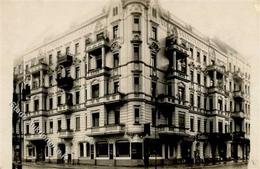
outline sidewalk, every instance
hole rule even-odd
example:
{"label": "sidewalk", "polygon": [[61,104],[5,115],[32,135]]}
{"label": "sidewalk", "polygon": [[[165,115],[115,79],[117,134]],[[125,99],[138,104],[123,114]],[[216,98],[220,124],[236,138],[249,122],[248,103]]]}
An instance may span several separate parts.
{"label": "sidewalk", "polygon": [[[43,163],[37,162],[39,163],[27,162],[23,162],[23,166],[26,166],[36,168],[43,168],[47,169],[52,168],[73,169],[116,169],[141,169],[145,167],[129,167],[111,166],[104,166],[86,165],[79,165],[61,164],[55,164]],[[248,163],[244,161],[233,162],[235,161],[230,161],[228,162],[221,162],[217,164],[205,164],[195,165],[195,164],[191,166],[190,165],[180,164],[166,166],[157,166],[157,169],[193,169],[212,168],[221,168],[229,166],[234,166],[235,169],[237,165],[238,166],[245,165]],[[156,167],[154,166],[150,166],[149,169],[153,169]]]}

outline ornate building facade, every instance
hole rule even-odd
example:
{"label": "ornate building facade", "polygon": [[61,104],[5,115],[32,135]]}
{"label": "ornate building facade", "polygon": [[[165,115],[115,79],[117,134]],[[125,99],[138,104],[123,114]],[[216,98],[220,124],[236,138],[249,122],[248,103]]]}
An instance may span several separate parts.
{"label": "ornate building facade", "polygon": [[[14,65],[14,91],[24,86],[30,87],[30,94],[22,101],[21,109],[27,115],[23,122],[23,161],[37,161],[105,165],[143,165],[146,158],[150,160],[150,164],[156,160],[158,164],[166,164],[204,162],[249,158],[250,138],[250,67],[239,53],[219,40],[206,37],[162,8],[157,0],[111,0],[109,4],[104,8],[101,14],[62,34],[26,53]],[[56,147],[49,146],[42,134],[46,136]],[[33,129],[32,124],[40,130]]]}

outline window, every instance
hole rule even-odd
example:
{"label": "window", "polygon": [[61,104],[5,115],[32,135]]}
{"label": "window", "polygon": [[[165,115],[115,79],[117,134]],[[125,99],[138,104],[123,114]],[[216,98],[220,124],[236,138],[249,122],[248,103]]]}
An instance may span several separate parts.
{"label": "window", "polygon": [[140,53],[139,46],[134,46],[134,60],[139,60],[140,58]]}
{"label": "window", "polygon": [[118,14],[118,7],[114,7],[113,10],[113,16],[119,15]]}
{"label": "window", "polygon": [[168,96],[172,96],[172,87],[171,83],[168,83]]}
{"label": "window", "polygon": [[54,152],[54,147],[51,147],[51,156],[53,156]]}
{"label": "window", "polygon": [[139,80],[139,76],[135,76],[137,77],[134,77],[134,90],[135,92],[139,92],[139,85],[140,87]]}
{"label": "window", "polygon": [[61,55],[61,51],[57,51],[57,57],[60,57]]}
{"label": "window", "polygon": [[50,53],[49,58],[49,64],[51,65],[53,63],[52,59],[52,55]]}
{"label": "window", "polygon": [[46,152],[45,156],[48,157],[48,151],[49,147],[47,146],[46,145],[45,154]]}
{"label": "window", "polygon": [[207,77],[208,76],[204,75],[204,86],[207,87]]}
{"label": "window", "polygon": [[135,107],[134,110],[134,118],[135,124],[139,124],[140,122],[140,116],[139,107]]}
{"label": "window", "polygon": [[223,104],[221,99],[218,99],[218,108],[219,110],[223,110]]}
{"label": "window", "polygon": [[213,99],[211,97],[209,100],[209,110],[213,110]]}
{"label": "window", "polygon": [[157,16],[157,12],[155,8],[152,8],[152,16],[156,18]]}
{"label": "window", "polygon": [[58,132],[62,131],[61,130],[61,122],[63,121],[59,120],[58,121]]}
{"label": "window", "polygon": [[193,58],[193,48],[190,48],[191,58]]}
{"label": "window", "polygon": [[205,66],[207,63],[207,56],[205,54],[203,57],[203,62]]}
{"label": "window", "polygon": [[95,127],[99,127],[99,113],[93,113],[92,116],[92,126]]}
{"label": "window", "polygon": [[39,110],[39,100],[34,100],[34,110],[37,111]]}
{"label": "window", "polygon": [[133,30],[135,31],[139,31],[140,29],[140,21],[139,17],[134,17],[134,26]]}
{"label": "window", "polygon": [[158,67],[157,66],[156,54],[152,54],[151,57],[151,66],[154,68]]}
{"label": "window", "polygon": [[53,99],[51,97],[49,100],[49,110],[53,109]]}
{"label": "window", "polygon": [[185,114],[181,113],[179,115],[179,127],[180,131],[186,130],[185,129]]}
{"label": "window", "polygon": [[29,124],[26,124],[26,134],[29,134]]}
{"label": "window", "polygon": [[230,133],[234,132],[233,131],[233,125],[231,121],[230,123]]}
{"label": "window", "polygon": [[53,121],[50,121],[49,124],[49,133],[53,133]]}
{"label": "window", "polygon": [[179,86],[178,89],[178,94],[179,104],[183,103],[185,100],[185,90],[184,86]]}
{"label": "window", "polygon": [[105,39],[104,38],[104,33],[102,32],[96,35],[96,37],[97,41]]}
{"label": "window", "polygon": [[120,111],[116,110],[115,113],[115,124],[120,124]]}
{"label": "window", "polygon": [[78,91],[74,94],[76,94],[76,104],[79,104],[80,100],[80,91]]}
{"label": "window", "polygon": [[207,120],[205,118],[204,123],[204,131],[206,134],[207,130]]}
{"label": "window", "polygon": [[76,130],[80,130],[80,117],[76,117]]}
{"label": "window", "polygon": [[96,69],[101,69],[102,67],[102,60],[101,56],[97,56],[99,57],[96,57]]}
{"label": "window", "polygon": [[79,143],[80,153],[80,157],[83,157],[84,155],[84,147],[83,143]]}
{"label": "window", "polygon": [[130,143],[127,141],[119,141],[117,142],[116,143],[116,156],[119,157],[126,157],[130,156],[130,152],[129,148],[125,148],[128,147],[130,147]]}
{"label": "window", "polygon": [[190,120],[190,131],[192,131],[193,133],[194,129],[194,121],[193,116]]}
{"label": "window", "polygon": [[156,82],[152,82],[151,85],[151,93],[154,98],[156,95],[157,86]]}
{"label": "window", "polygon": [[218,122],[218,127],[219,133],[223,133],[223,122]]}
{"label": "window", "polygon": [[157,28],[156,27],[152,27],[152,39],[157,40]]}
{"label": "window", "polygon": [[113,39],[119,38],[118,37],[118,25],[117,25],[113,27]]}
{"label": "window", "polygon": [[118,82],[114,82],[114,93],[118,93],[119,91],[119,82],[117,81]]}
{"label": "window", "polygon": [[76,67],[75,70],[75,77],[77,80],[80,76],[80,67]]}
{"label": "window", "polygon": [[79,43],[76,43],[75,46],[75,55],[79,53]]}
{"label": "window", "polygon": [[50,75],[49,78],[49,86],[50,86],[54,85],[52,84],[53,78],[54,77]]}
{"label": "window", "polygon": [[107,157],[108,155],[108,146],[107,142],[98,142],[100,143],[96,143],[96,156],[99,157]]}
{"label": "window", "polygon": [[190,94],[190,106],[194,106],[194,95],[192,94]]}
{"label": "window", "polygon": [[210,121],[210,133],[213,133],[213,121]]}
{"label": "window", "polygon": [[197,96],[197,103],[198,111],[200,109],[201,105],[201,97],[199,96]]}
{"label": "window", "polygon": [[97,85],[92,85],[92,98],[98,98],[99,96],[99,84],[95,84]]}
{"label": "window", "polygon": [[70,47],[66,47],[66,54],[69,54],[70,50]]}
{"label": "window", "polygon": [[195,81],[194,80],[194,74],[192,69],[190,72],[191,82]]}
{"label": "window", "polygon": [[26,113],[29,112],[29,104],[27,102],[26,107],[25,113],[26,111]]}
{"label": "window", "polygon": [[197,75],[197,82],[200,86],[201,82],[201,76],[199,72]]}
{"label": "window", "polygon": [[38,134],[40,130],[39,126],[39,122],[35,122],[34,124],[35,128],[35,133]]}
{"label": "window", "polygon": [[61,104],[61,96],[58,96],[57,99],[57,105],[60,106]]}
{"label": "window", "polygon": [[200,132],[201,132],[201,120],[199,118],[197,121],[197,131]]}
{"label": "window", "polygon": [[114,67],[118,67],[119,65],[119,54],[117,53],[116,52],[113,56],[114,61],[113,59],[113,61]]}
{"label": "window", "polygon": [[200,52],[197,52],[197,62],[200,62]]}
{"label": "window", "polygon": [[205,111],[207,107],[207,97],[208,96],[204,95],[204,107]]}

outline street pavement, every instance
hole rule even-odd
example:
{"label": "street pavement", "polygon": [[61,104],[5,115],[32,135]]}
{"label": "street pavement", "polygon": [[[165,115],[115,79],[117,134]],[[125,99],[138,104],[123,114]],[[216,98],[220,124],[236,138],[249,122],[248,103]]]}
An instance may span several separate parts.
{"label": "street pavement", "polygon": [[[47,169],[144,169],[144,167],[120,167],[106,166],[102,166],[84,165],[66,165],[50,164],[40,163],[42,164],[36,163],[26,163],[23,165],[23,169],[42,169],[40,168]],[[165,166],[157,166],[157,169],[201,169],[205,168],[214,169],[247,169],[247,164],[239,162],[239,163],[230,162],[226,164],[211,165],[207,166],[200,165],[202,166],[193,166],[191,167],[183,165]],[[155,166],[150,166],[149,169],[155,169]]]}

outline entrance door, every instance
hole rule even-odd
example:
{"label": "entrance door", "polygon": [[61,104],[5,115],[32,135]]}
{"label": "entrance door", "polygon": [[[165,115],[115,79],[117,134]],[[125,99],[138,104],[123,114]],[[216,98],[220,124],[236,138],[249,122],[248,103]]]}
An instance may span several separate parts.
{"label": "entrance door", "polygon": [[187,141],[183,142],[181,144],[181,153],[182,157],[185,161],[186,163],[190,163],[192,162],[191,157],[191,152],[192,154],[191,149],[192,143]]}
{"label": "entrance door", "polygon": [[94,159],[94,145],[92,143],[90,146],[91,159]]}
{"label": "entrance door", "polygon": [[45,145],[47,144],[43,144],[45,143],[41,141],[37,141],[34,143],[36,147],[36,161],[45,161]]}
{"label": "entrance door", "polygon": [[58,163],[64,163],[64,159],[65,160],[63,155],[65,154],[65,144],[62,143],[58,145],[58,147],[61,152],[61,154],[59,156]]}

